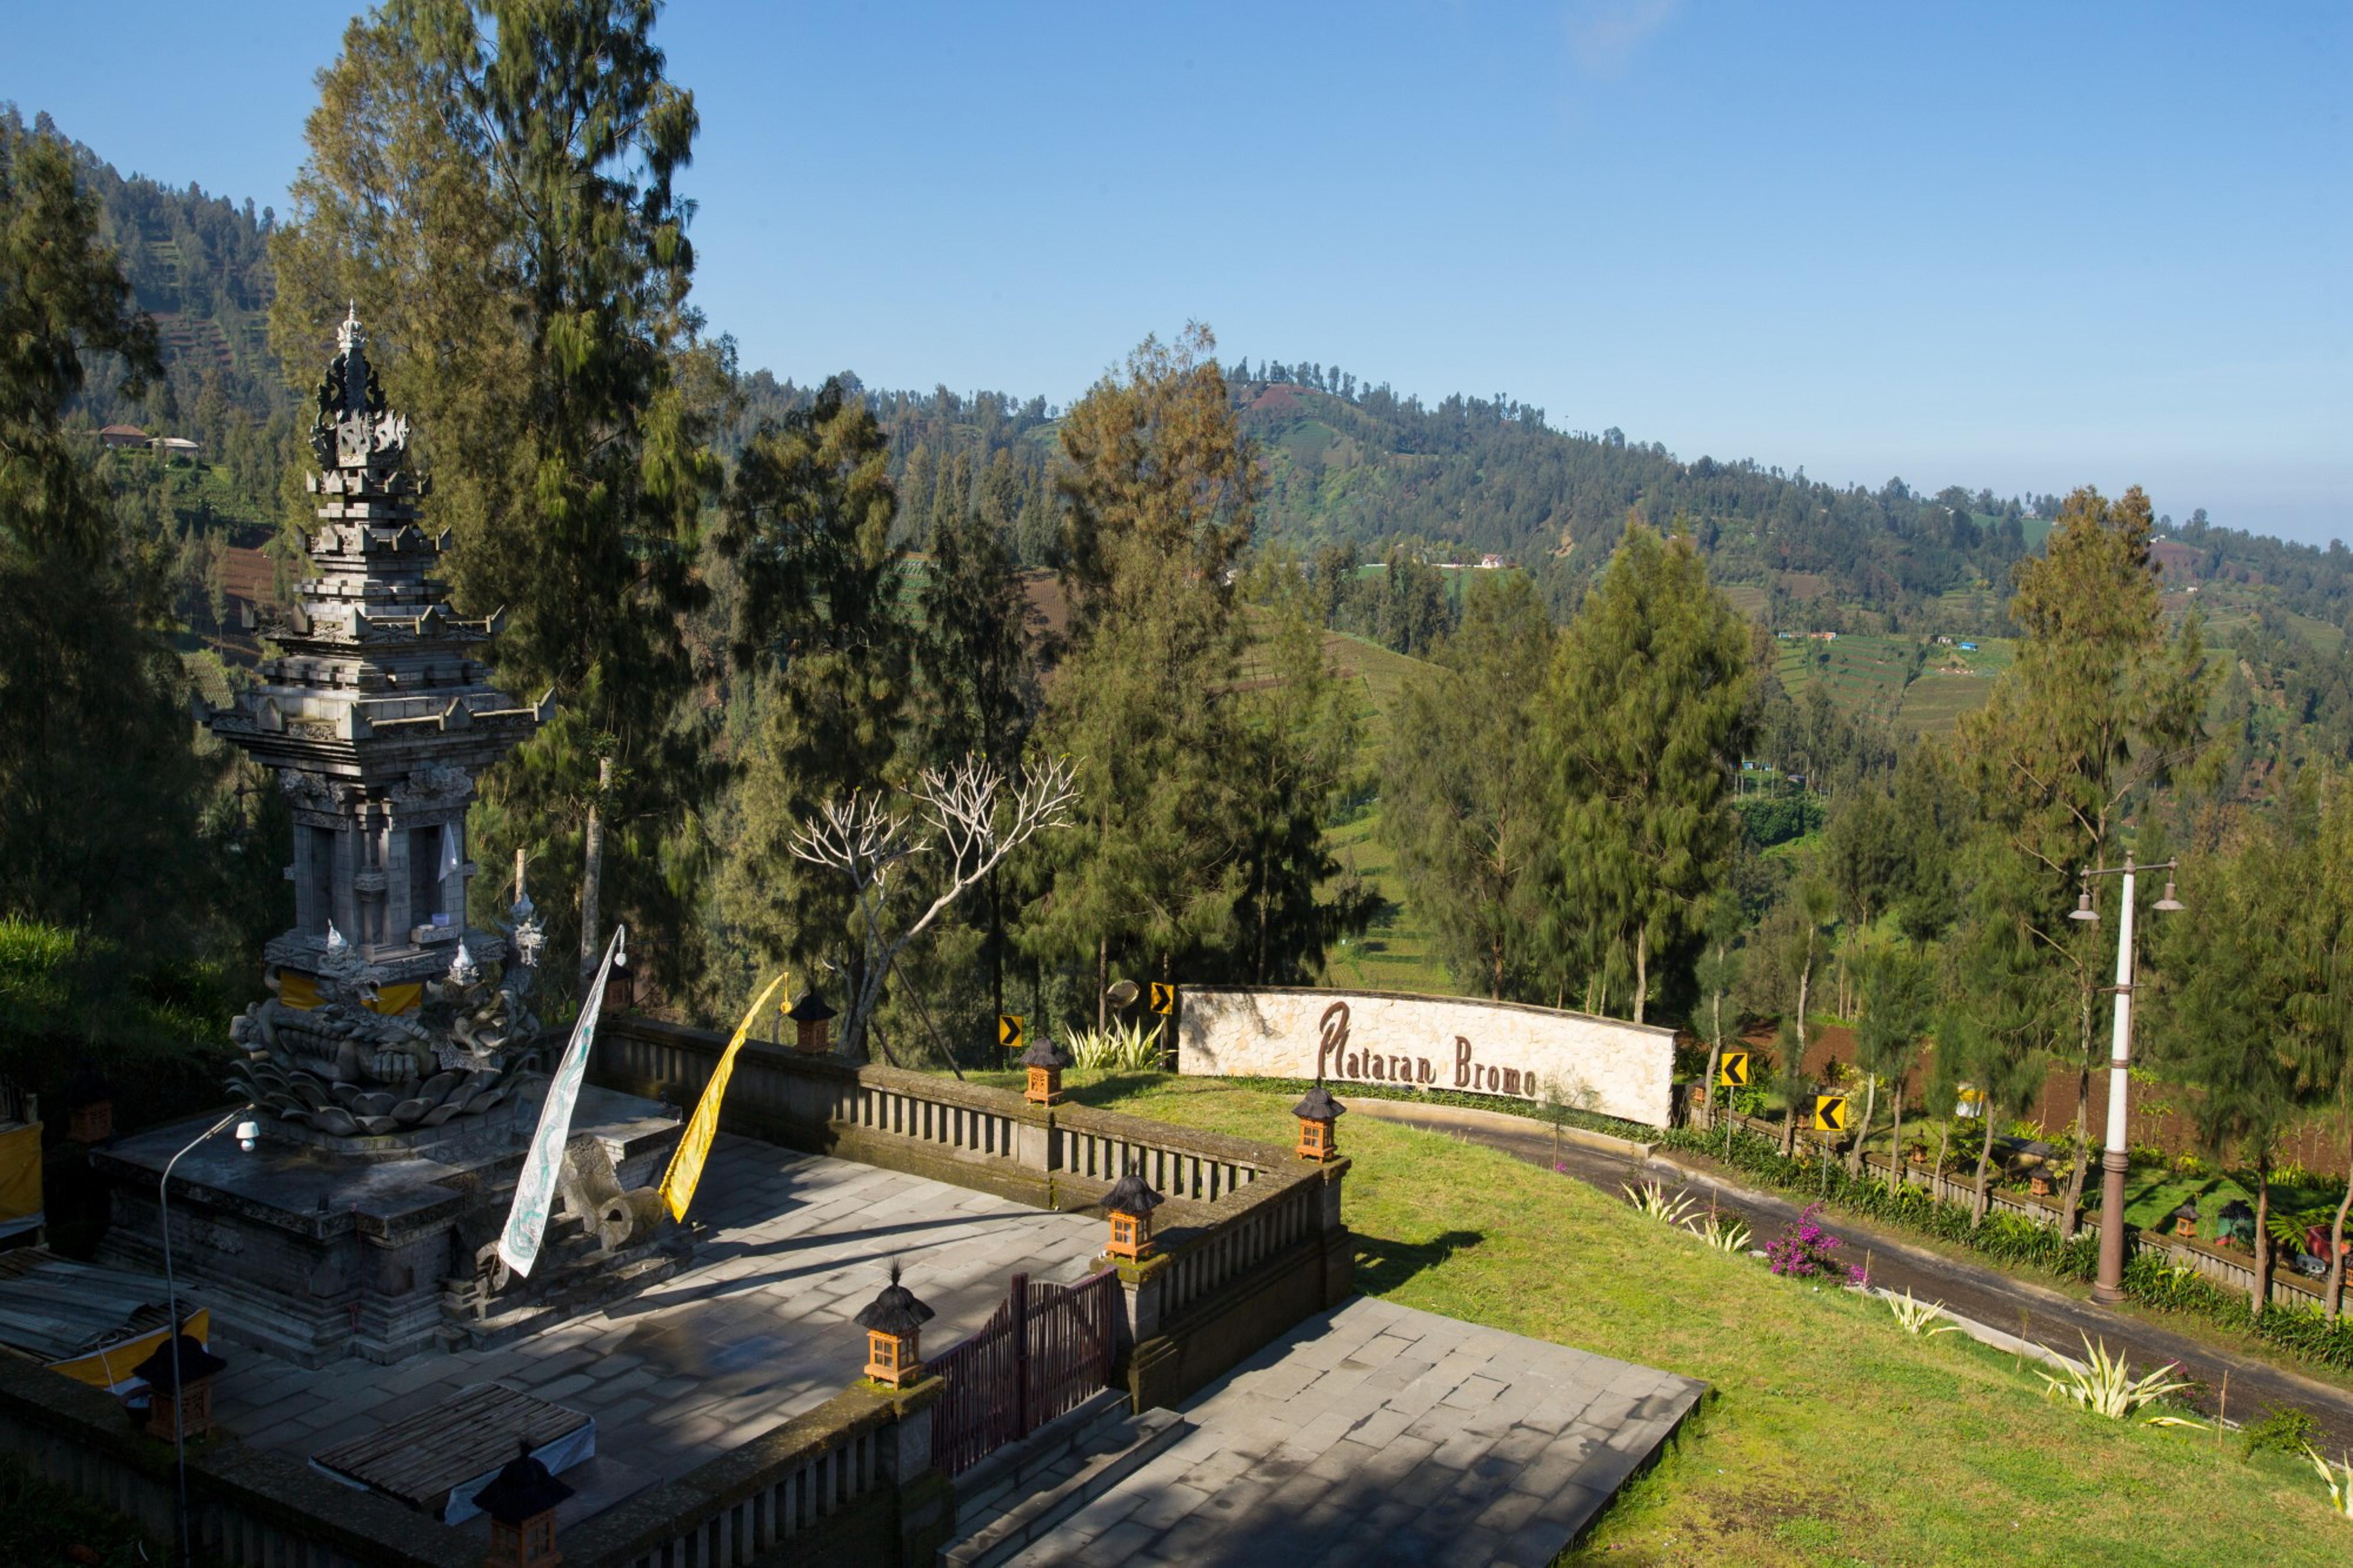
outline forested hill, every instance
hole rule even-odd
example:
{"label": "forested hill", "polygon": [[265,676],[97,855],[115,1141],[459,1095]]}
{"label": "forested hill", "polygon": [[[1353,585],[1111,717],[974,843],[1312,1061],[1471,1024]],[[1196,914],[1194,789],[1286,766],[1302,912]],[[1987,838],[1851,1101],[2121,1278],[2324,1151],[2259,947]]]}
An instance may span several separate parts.
{"label": "forested hill", "polygon": [[[1395,544],[1470,557],[1492,552],[1546,575],[1548,563],[1579,580],[1609,553],[1631,509],[1662,526],[1682,516],[1711,555],[1715,578],[1805,600],[1820,597],[1893,618],[1894,629],[1941,629],[1939,619],[1967,623],[1966,612],[1929,613],[1932,601],[1976,588],[2003,597],[2012,564],[2039,543],[2060,497],[2002,499],[1954,487],[1926,496],[1894,479],[1879,489],[1840,488],[1749,461],[1678,460],[1661,445],[1630,441],[1621,432],[1563,433],[1546,425],[1543,410],[1504,398],[1450,397],[1433,405],[1316,364],[1249,363],[1236,365],[1235,399],[1268,457],[1270,534],[1302,546],[1325,542],[1354,542],[1370,557]],[[2166,567],[2178,583],[2220,580],[2270,587],[2283,607],[2342,626],[2353,605],[2353,552],[2299,545],[2209,524],[2202,510],[2186,523],[2167,523]],[[1794,622],[1777,601],[1774,625]]]}
{"label": "forested hill", "polygon": [[[1541,409],[1504,397],[1451,396],[1433,405],[1321,364],[1243,360],[1229,368],[1234,401],[1264,455],[1269,482],[1261,540],[1303,552],[1341,545],[1375,563],[1396,548],[1426,562],[1497,554],[1536,574],[1559,611],[1614,546],[1630,510],[1662,526],[1683,517],[1709,554],[1717,582],[1753,588],[1746,604],[1771,626],[1900,631],[2000,631],[2011,565],[2038,545],[2058,497],[2002,498],[1954,487],[1926,496],[1894,479],[1876,489],[1833,486],[1748,460],[1683,459],[1612,429],[1595,435],[1553,429]],[[272,214],[254,205],[120,174],[87,146],[76,153],[142,306],[156,318],[165,350],[167,384],[142,406],[118,399],[100,375],[79,414],[91,425],[129,422],[203,443],[206,501],[239,521],[260,523],[277,510],[296,401],[266,344]],[[899,540],[920,546],[943,509],[967,502],[995,515],[1011,531],[1024,564],[1051,565],[1055,534],[1050,482],[1056,412],[1042,397],[862,388],[891,437],[891,467],[903,499]],[[2223,583],[2335,627],[2353,627],[2353,552],[2293,544],[2207,523],[2202,512],[2161,531],[2169,587]],[[744,376],[739,435],[810,394],[757,370]]]}

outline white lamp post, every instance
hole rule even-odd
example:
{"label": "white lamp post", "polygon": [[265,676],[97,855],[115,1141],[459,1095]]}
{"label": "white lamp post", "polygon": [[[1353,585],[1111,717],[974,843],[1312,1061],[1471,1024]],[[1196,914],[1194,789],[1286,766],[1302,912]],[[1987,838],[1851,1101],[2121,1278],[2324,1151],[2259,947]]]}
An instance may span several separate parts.
{"label": "white lamp post", "polygon": [[[180,1360],[181,1320],[177,1301],[168,1213],[168,1185],[172,1172],[181,1158],[239,1117],[250,1113],[250,1105],[228,1111],[187,1143],[167,1162],[158,1184],[164,1263],[166,1276],[168,1326],[175,1397],[182,1384]],[[181,1563],[193,1563],[185,1482],[184,1423],[175,1410],[173,1425]],[[249,1119],[239,1122],[236,1134],[242,1151],[252,1152],[259,1138],[259,1125]]]}
{"label": "white lamp post", "polygon": [[[2122,868],[2083,869],[2078,908],[2070,914],[2072,920],[2096,924],[2099,918],[2092,904],[2089,879],[2114,874],[2122,878],[2120,926],[2116,963],[2105,1142],[2103,1162],[2102,1233],[2097,1275],[2092,1294],[2094,1301],[2108,1306],[2123,1301],[2126,1182],[2128,1166],[2126,1131],[2132,995],[2135,984],[2136,873],[2142,870],[2174,870],[2179,863],[2174,860],[2145,867],[2136,866],[2128,854]],[[2153,908],[2168,912],[2181,910],[2169,876],[2162,897]]]}

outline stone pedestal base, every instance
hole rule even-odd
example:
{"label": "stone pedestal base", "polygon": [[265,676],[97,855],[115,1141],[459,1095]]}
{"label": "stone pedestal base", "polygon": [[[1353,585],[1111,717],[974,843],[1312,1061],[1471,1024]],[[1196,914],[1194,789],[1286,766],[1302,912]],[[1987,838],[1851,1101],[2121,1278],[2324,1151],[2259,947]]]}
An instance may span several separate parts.
{"label": "stone pedestal base", "polygon": [[[607,1254],[560,1205],[532,1279],[485,1279],[477,1267],[478,1252],[502,1226],[537,1110],[535,1094],[511,1117],[493,1114],[481,1128],[421,1130],[407,1148],[396,1137],[364,1140],[365,1149],[266,1139],[249,1154],[225,1131],[186,1155],[173,1172],[170,1207],[173,1264],[182,1289],[213,1310],[216,1331],[310,1368],[351,1356],[388,1363],[419,1352],[511,1338],[667,1279],[691,1253],[691,1238],[673,1226]],[[157,1183],[167,1161],[210,1121],[209,1116],[136,1135],[91,1154],[111,1189],[111,1228],[99,1254],[103,1262],[161,1274],[163,1264]],[[626,1189],[659,1181],[683,1129],[666,1106],[590,1086],[581,1091],[571,1131],[598,1139]]]}

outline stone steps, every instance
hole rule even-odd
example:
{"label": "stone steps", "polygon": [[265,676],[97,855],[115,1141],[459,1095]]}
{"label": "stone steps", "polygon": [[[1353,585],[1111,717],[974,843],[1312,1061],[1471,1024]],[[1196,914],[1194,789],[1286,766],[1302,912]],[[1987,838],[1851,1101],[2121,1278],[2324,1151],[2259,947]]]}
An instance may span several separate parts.
{"label": "stone steps", "polygon": [[1018,1443],[998,1450],[957,1479],[956,1536],[938,1554],[940,1568],[995,1568],[1049,1533],[1058,1524],[1114,1488],[1188,1431],[1191,1425],[1173,1410],[1155,1409],[1129,1415],[1124,1392],[1106,1390]]}

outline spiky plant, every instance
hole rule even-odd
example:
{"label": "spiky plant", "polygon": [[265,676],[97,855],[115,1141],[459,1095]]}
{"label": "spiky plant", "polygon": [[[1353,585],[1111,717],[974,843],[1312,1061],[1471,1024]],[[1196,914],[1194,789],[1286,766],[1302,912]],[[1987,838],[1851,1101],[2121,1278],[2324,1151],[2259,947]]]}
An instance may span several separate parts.
{"label": "spiky plant", "polygon": [[2332,1510],[2349,1520],[2353,1520],[2353,1455],[2346,1455],[2334,1466],[2308,1444],[2304,1451],[2328,1490]]}
{"label": "spiky plant", "polygon": [[1163,1056],[1156,1026],[1135,1022],[1114,1022],[1105,1028],[1083,1030],[1069,1039],[1068,1048],[1075,1066],[1096,1070],[1127,1072],[1153,1071],[1161,1068]]}
{"label": "spiky plant", "polygon": [[1891,1294],[1883,1298],[1899,1326],[1908,1334],[1918,1337],[1958,1331],[1958,1325],[1949,1321],[1938,1321],[1947,1317],[1941,1302],[1921,1303],[1915,1299],[1907,1288],[1900,1298]]}
{"label": "spiky plant", "polygon": [[1621,1185],[1621,1189],[1630,1205],[1640,1213],[1668,1225],[1683,1225],[1695,1205],[1695,1200],[1686,1190],[1680,1190],[1671,1196],[1665,1193],[1662,1183],[1647,1182],[1637,1187],[1631,1184]]}
{"label": "spiky plant", "polygon": [[[2188,1381],[2171,1376],[2178,1363],[2168,1363],[2135,1380],[2123,1355],[2108,1354],[2103,1342],[2096,1344],[2084,1334],[2085,1365],[2065,1368],[2061,1374],[2042,1373],[2047,1396],[2073,1404],[2095,1415],[2113,1420],[2125,1420],[2145,1406],[2189,1386]],[[2150,1425],[2196,1426],[2200,1424],[2173,1415],[2148,1417]]]}
{"label": "spiky plant", "polygon": [[1683,1226],[1711,1247],[1729,1253],[1743,1253],[1748,1250],[1751,1238],[1749,1227],[1739,1220],[1726,1217],[1712,1210],[1705,1215],[1684,1219]]}

